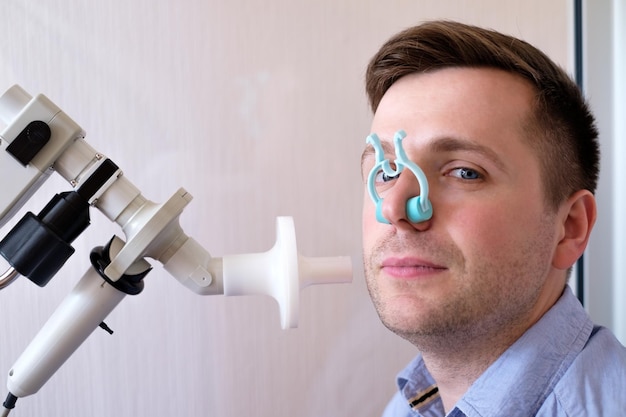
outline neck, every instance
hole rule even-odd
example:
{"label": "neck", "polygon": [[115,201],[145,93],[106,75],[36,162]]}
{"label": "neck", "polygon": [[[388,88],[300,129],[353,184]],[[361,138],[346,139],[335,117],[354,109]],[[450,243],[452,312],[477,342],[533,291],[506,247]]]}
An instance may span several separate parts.
{"label": "neck", "polygon": [[487,320],[469,325],[433,334],[402,334],[403,337],[413,343],[422,354],[425,364],[437,385],[447,414],[480,376],[554,304],[562,292],[562,288],[556,288],[551,291],[544,292],[534,303],[534,307],[515,319],[503,321],[494,318],[491,323]]}
{"label": "neck", "polygon": [[436,382],[446,411],[448,413],[485,370],[492,364],[528,329],[532,323],[525,322],[516,324],[510,323],[508,327],[491,327],[473,326],[470,330],[466,329],[435,335],[421,335],[408,338],[419,350],[430,373]]}
{"label": "neck", "polygon": [[[446,413],[448,413],[486,369],[507,349],[510,344],[497,344],[492,339],[489,349],[462,345],[451,344],[449,349],[439,349],[435,351],[427,349],[420,350],[427,368],[437,384]],[[464,346],[460,350],[458,346]]]}

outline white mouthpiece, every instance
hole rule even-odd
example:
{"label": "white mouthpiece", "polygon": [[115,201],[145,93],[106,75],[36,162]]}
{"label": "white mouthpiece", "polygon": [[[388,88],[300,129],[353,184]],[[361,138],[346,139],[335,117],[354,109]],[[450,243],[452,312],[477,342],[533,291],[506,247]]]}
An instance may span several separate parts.
{"label": "white mouthpiece", "polygon": [[352,262],[350,257],[313,258],[300,256],[297,250],[294,225],[292,217],[277,217],[277,234],[275,246],[267,252],[263,253],[223,256],[223,275],[224,295],[241,295],[264,294],[272,296],[278,302],[281,313],[281,324],[283,329],[298,327],[299,290],[313,284],[342,283],[352,282]]}

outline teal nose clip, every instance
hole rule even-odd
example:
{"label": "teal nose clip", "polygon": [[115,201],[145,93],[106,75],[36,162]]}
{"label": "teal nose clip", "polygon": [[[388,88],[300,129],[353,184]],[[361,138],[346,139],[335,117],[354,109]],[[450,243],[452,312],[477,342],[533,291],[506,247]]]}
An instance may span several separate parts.
{"label": "teal nose clip", "polygon": [[406,137],[406,133],[400,129],[394,136],[394,142],[396,158],[394,162],[395,164],[395,169],[391,167],[389,159],[384,159],[384,153],[378,136],[374,133],[367,137],[366,142],[372,145],[375,151],[376,163],[368,175],[367,184],[368,191],[371,198],[376,206],[376,219],[382,223],[391,223],[382,215],[382,208],[383,200],[379,195],[376,189],[375,182],[376,176],[381,172],[390,177],[398,176],[406,166],[414,175],[418,181],[420,188],[420,195],[408,199],[406,206],[406,214],[409,221],[413,223],[423,222],[430,219],[433,213],[432,206],[428,198],[428,182],[425,174],[419,166],[410,160],[408,158],[402,146],[402,140]]}

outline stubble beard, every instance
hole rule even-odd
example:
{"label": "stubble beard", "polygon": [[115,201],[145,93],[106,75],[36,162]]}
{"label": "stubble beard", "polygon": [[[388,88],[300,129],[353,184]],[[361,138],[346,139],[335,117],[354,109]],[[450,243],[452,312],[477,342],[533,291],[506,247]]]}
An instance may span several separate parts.
{"label": "stubble beard", "polygon": [[[487,338],[509,339],[519,337],[520,325],[529,314],[539,295],[549,262],[550,250],[545,225],[538,226],[540,236],[537,240],[518,243],[516,258],[498,259],[497,254],[490,259],[485,256],[472,258],[472,264],[467,263],[462,253],[456,246],[433,241],[432,237],[414,235],[409,238],[387,237],[381,240],[369,254],[364,254],[364,264],[368,290],[382,323],[391,331],[415,345],[421,351],[449,349],[457,349],[461,346],[469,346]],[[383,253],[406,252],[410,248],[414,253],[425,254],[431,259],[444,260],[450,272],[454,274],[454,285],[449,295],[433,300],[415,295],[419,309],[414,316],[409,316],[406,321],[400,317],[407,312],[400,312],[386,299],[379,286],[380,263],[379,254]]]}

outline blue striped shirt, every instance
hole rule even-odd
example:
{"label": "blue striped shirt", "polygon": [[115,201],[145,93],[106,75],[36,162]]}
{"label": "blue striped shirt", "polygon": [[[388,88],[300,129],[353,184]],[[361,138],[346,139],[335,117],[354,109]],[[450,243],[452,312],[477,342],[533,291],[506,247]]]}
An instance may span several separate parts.
{"label": "blue striped shirt", "polygon": [[[452,417],[525,416],[554,417],[594,416],[626,416],[626,350],[608,329],[595,325],[568,287],[556,304],[489,367],[473,384],[447,416]],[[445,413],[434,380],[427,370],[421,356],[417,356],[398,376],[397,382],[399,390],[387,406],[382,417],[444,417]]]}

